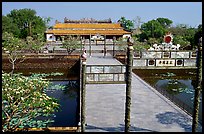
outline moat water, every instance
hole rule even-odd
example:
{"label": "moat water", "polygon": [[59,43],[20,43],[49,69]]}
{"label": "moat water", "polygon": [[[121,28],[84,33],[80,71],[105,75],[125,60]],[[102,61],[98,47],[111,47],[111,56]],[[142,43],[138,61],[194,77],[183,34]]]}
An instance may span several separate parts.
{"label": "moat water", "polygon": [[[193,109],[194,92],[196,83],[196,71],[195,69],[191,69],[185,70],[187,69],[175,70],[147,70],[149,69],[144,70],[140,69],[141,70],[134,70],[132,71],[148,83],[153,87],[157,89],[165,90],[167,92],[166,93],[170,94],[181,101],[187,105],[192,109]],[[77,80],[63,79],[62,81],[62,76],[60,76],[58,80],[56,76],[56,78],[50,81],[53,83],[50,86],[47,91],[47,95],[55,98],[59,100],[60,106],[60,110],[57,112],[55,112],[53,118],[52,116],[53,123],[49,124],[49,126],[56,127],[68,127],[77,126],[79,119],[79,99],[79,84]],[[201,93],[200,99],[201,99],[200,103],[199,116],[200,123],[202,123],[202,95]],[[25,74],[25,71],[18,71],[20,72],[24,72]]]}

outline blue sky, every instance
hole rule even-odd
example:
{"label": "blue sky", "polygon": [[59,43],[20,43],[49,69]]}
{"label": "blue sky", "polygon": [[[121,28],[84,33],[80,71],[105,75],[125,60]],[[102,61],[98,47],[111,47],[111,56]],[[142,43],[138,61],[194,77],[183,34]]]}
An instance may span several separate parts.
{"label": "blue sky", "polygon": [[28,8],[36,10],[38,16],[45,17],[51,17],[52,19],[49,25],[54,25],[55,20],[63,22],[65,17],[70,19],[77,20],[84,18],[93,18],[98,20],[102,20],[110,18],[115,23],[122,15],[127,19],[134,20],[137,16],[141,17],[141,21],[145,22],[145,23],[153,19],[157,19],[158,17],[167,18],[173,21],[173,25],[182,24],[186,24],[192,27],[196,27],[200,24],[202,24],[202,2],[2,2],[2,14],[4,15],[9,14],[11,10],[16,9]]}

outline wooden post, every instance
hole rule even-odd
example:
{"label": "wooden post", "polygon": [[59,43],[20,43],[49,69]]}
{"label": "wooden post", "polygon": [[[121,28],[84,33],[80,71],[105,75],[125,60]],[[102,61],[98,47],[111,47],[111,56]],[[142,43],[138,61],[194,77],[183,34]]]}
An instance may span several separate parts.
{"label": "wooden post", "polygon": [[86,87],[86,58],[82,58],[82,80],[81,78],[82,82],[81,80],[82,85],[81,96],[81,131],[84,132],[85,132],[85,121],[86,123],[85,116],[85,112],[86,114],[85,109],[85,99],[86,89],[85,91]]}
{"label": "wooden post", "polygon": [[202,88],[201,89],[202,85],[201,86],[202,82],[202,36],[199,41],[197,53],[197,61],[196,59],[197,63],[196,61],[197,65],[196,63],[197,69],[197,73],[196,78],[197,84],[195,89],[194,100],[193,118],[192,127],[192,132],[196,132],[196,130],[198,126],[198,122],[199,110],[200,96]]}
{"label": "wooden post", "polygon": [[127,49],[127,58],[126,73],[126,98],[125,113],[125,132],[129,132],[130,124],[130,115],[131,99],[131,89],[132,73],[132,67],[133,51],[133,42],[131,38],[129,37],[127,41],[128,46]]}

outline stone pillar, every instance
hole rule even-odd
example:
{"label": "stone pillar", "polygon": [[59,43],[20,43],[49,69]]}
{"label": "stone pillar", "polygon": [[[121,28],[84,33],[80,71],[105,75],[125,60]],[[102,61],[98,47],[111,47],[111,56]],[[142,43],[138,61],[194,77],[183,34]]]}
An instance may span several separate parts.
{"label": "stone pillar", "polygon": [[85,132],[85,125],[86,119],[85,121],[86,117],[85,118],[86,114],[85,109],[86,111],[85,102],[86,88],[86,58],[82,58],[82,77],[81,82],[82,86],[81,91],[81,132]]}
{"label": "stone pillar", "polygon": [[198,122],[199,110],[200,96],[202,88],[202,36],[199,41],[197,53],[197,57],[196,62],[197,70],[196,79],[197,83],[194,96],[194,102],[193,117],[192,128],[192,132],[196,132],[196,130],[198,126]]}
{"label": "stone pillar", "polygon": [[129,37],[127,41],[128,46],[127,49],[127,58],[126,73],[126,97],[125,112],[125,132],[129,132],[130,124],[130,117],[131,109],[130,111],[131,105],[131,91],[132,75],[132,64],[133,60],[132,62],[133,58],[133,40]]}

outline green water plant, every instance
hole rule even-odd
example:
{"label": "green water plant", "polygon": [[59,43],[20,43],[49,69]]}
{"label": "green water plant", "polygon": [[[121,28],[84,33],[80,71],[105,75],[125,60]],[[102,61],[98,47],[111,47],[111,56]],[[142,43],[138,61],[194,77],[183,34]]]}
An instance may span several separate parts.
{"label": "green water plant", "polygon": [[46,125],[53,121],[49,119],[43,119],[43,117],[53,116],[53,113],[59,109],[59,104],[57,99],[48,96],[45,92],[47,87],[49,86],[50,82],[48,81],[43,77],[39,75],[24,76],[21,74],[13,74],[11,77],[11,74],[2,72],[2,130],[3,132],[10,131],[17,131],[19,127],[20,128],[33,127],[46,127]]}

